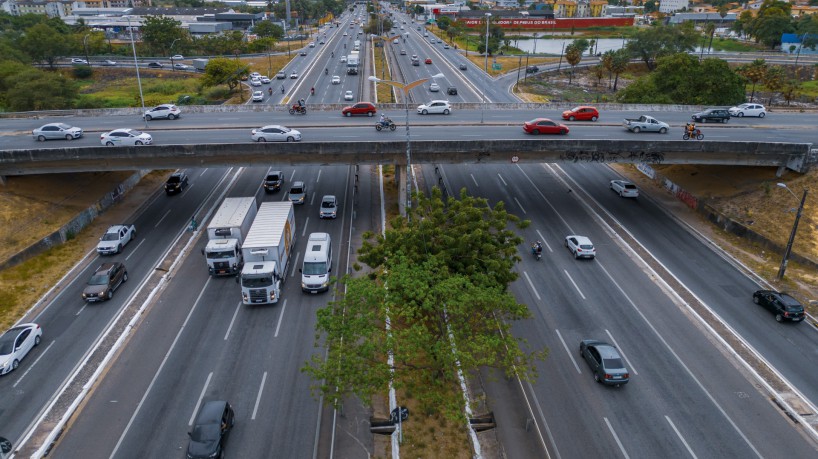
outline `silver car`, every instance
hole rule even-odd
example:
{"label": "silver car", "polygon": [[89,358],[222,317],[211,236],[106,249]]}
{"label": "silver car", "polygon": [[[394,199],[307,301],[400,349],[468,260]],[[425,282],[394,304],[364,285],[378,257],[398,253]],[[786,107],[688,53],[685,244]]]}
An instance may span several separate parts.
{"label": "silver car", "polygon": [[24,323],[16,326],[5,332],[0,338],[0,375],[5,374],[17,369],[20,361],[36,346],[41,342],[42,330],[38,324],[34,323]]}
{"label": "silver car", "polygon": [[610,189],[619,194],[620,197],[631,197],[635,198],[639,196],[639,191],[637,187],[633,184],[627,181],[623,180],[610,180]]}
{"label": "silver car", "polygon": [[49,123],[39,128],[32,130],[33,138],[38,141],[42,141],[54,139],[62,139],[69,140],[78,139],[83,136],[83,131],[81,128],[68,125],[64,123]]}
{"label": "silver car", "polygon": [[417,107],[417,113],[422,115],[431,114],[442,114],[447,115],[451,113],[451,106],[449,102],[445,100],[434,100],[424,104],[422,104]]}
{"label": "silver car", "polygon": [[284,141],[289,142],[300,141],[302,137],[299,131],[279,125],[268,125],[251,131],[251,139],[256,142],[279,141]]}
{"label": "silver car", "polygon": [[629,373],[625,366],[622,358],[616,347],[602,341],[592,340],[583,340],[580,344],[580,353],[591,369],[593,373],[595,381],[604,384],[618,386],[625,384],[629,381]]}
{"label": "silver car", "polygon": [[320,219],[326,218],[330,218],[335,219],[337,216],[337,198],[333,195],[325,195],[322,199],[319,214]]}
{"label": "silver car", "polygon": [[152,143],[152,135],[133,129],[117,129],[106,133],[101,134],[100,139],[102,145],[109,146],[117,146],[126,145],[130,146],[149,145]]}
{"label": "silver car", "polygon": [[587,258],[594,259],[596,254],[593,244],[588,237],[577,235],[570,235],[565,238],[565,245],[576,259],[581,258]]}

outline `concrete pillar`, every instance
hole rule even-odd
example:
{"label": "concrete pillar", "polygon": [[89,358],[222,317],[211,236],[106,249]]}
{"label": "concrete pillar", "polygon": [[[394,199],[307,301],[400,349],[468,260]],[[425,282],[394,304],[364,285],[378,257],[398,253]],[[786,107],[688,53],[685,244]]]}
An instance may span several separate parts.
{"label": "concrete pillar", "polygon": [[5,186],[6,184],[6,176],[0,175],[0,186]]}
{"label": "concrete pillar", "polygon": [[398,180],[399,196],[398,194],[399,211],[401,216],[406,216],[406,187],[408,178],[407,173],[407,168],[404,166],[395,164],[395,173]]}

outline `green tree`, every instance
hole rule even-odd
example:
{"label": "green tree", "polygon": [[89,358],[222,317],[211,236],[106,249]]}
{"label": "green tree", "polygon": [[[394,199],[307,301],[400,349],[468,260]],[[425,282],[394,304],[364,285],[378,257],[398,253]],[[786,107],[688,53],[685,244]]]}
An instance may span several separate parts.
{"label": "green tree", "polygon": [[669,26],[658,24],[637,31],[628,43],[627,48],[632,55],[642,60],[651,71],[656,67],[656,60],[660,57],[682,52],[692,52],[698,42],[699,33],[695,30],[692,21],[676,26]]}
{"label": "green tree", "polygon": [[61,33],[52,27],[44,23],[40,23],[27,29],[21,44],[23,49],[34,61],[47,63],[53,70],[56,60],[66,56],[70,52],[71,44],[66,34]]}
{"label": "green tree", "polygon": [[622,48],[613,52],[612,70],[615,76],[613,88],[615,92],[617,89],[619,76],[625,71],[630,63],[631,56],[627,49]]}
{"label": "green tree", "polygon": [[606,75],[607,69],[601,64],[597,64],[591,68],[591,73],[597,78],[597,82],[596,86],[600,86],[601,84],[601,79]]}
{"label": "green tree", "polygon": [[764,59],[756,59],[749,64],[741,66],[737,69],[737,73],[745,78],[752,83],[752,88],[750,100],[752,102],[754,98],[756,84],[761,81],[762,81],[767,70],[768,66]]}
{"label": "green tree", "polygon": [[279,25],[275,24],[270,21],[260,21],[255,23],[253,27],[253,32],[257,35],[262,38],[270,38],[279,39],[283,38],[284,34],[283,29]]}
{"label": "green tree", "polygon": [[580,62],[582,58],[582,49],[573,42],[566,47],[565,52],[565,56],[567,61],[571,67],[571,71],[569,75],[569,86],[571,83],[575,68]]}
{"label": "green tree", "polygon": [[[335,401],[353,393],[366,404],[373,395],[385,392],[390,381],[397,389],[410,393],[430,412],[440,412],[450,418],[463,418],[463,399],[458,387],[457,370],[467,374],[484,367],[495,368],[530,382],[537,376],[534,362],[547,356],[546,350],[525,353],[511,331],[512,322],[531,316],[526,306],[518,303],[506,288],[519,275],[512,269],[519,260],[519,245],[524,241],[507,226],[514,223],[521,227],[528,225],[507,212],[501,202],[491,208],[485,199],[472,197],[462,190],[459,199],[451,198],[444,202],[441,191],[435,188],[430,197],[418,196],[418,206],[411,209],[410,219],[396,217],[385,236],[365,233],[359,259],[371,268],[372,275],[345,279],[346,291],[343,298],[318,311],[317,332],[326,339],[327,356],[317,355],[303,368],[319,385],[326,400]],[[391,352],[395,363],[390,368],[386,359]],[[385,329],[387,316],[391,329]]]}
{"label": "green tree", "polygon": [[616,100],[623,103],[640,104],[672,104],[673,102],[670,95],[664,93],[656,87],[654,79],[649,75],[639,78],[616,94]]}
{"label": "green tree", "polygon": [[601,65],[608,71],[609,79],[609,84],[608,86],[609,90],[612,86],[614,57],[615,50],[608,50],[603,53],[601,60]]}
{"label": "green tree", "polygon": [[791,101],[795,99],[799,94],[801,90],[802,86],[801,82],[798,79],[792,78],[786,81],[781,89],[782,97],[786,100],[788,107]]}
{"label": "green tree", "polygon": [[772,105],[772,102],[774,94],[782,90],[788,79],[785,69],[777,64],[768,68],[764,74],[762,80],[765,87],[771,93],[768,101],[768,105]]}
{"label": "green tree", "polygon": [[230,90],[233,91],[239,86],[241,77],[250,73],[248,67],[243,63],[234,59],[224,58],[215,58],[208,61],[202,81],[203,87],[211,87],[223,84],[227,84]]}
{"label": "green tree", "polygon": [[704,33],[705,37],[709,38],[708,49],[707,47],[707,52],[710,53],[712,46],[713,39],[715,30],[716,30],[716,25],[712,22],[707,22],[704,27]]}
{"label": "green tree", "polygon": [[30,68],[5,78],[3,86],[8,88],[5,101],[6,108],[12,111],[31,111],[73,108],[78,92],[74,84],[57,72],[47,72],[37,69]]}
{"label": "green tree", "polygon": [[786,16],[772,15],[757,18],[754,23],[753,32],[755,40],[760,42],[773,49],[781,44],[781,37],[783,33],[790,33],[794,32],[794,26],[790,17]]}
{"label": "green tree", "polygon": [[802,48],[808,48],[814,51],[818,45],[818,15],[812,14],[814,15],[805,15],[799,18],[796,24],[796,32],[802,41]]}
{"label": "green tree", "polygon": [[453,22],[450,17],[446,16],[442,16],[437,19],[437,26],[440,30],[445,31],[449,29]]}
{"label": "green tree", "polygon": [[148,48],[148,52],[157,54],[166,55],[170,55],[170,47],[175,39],[184,40],[187,36],[186,31],[180,27],[182,23],[170,17],[160,16],[145,16],[141,29],[143,45]]}

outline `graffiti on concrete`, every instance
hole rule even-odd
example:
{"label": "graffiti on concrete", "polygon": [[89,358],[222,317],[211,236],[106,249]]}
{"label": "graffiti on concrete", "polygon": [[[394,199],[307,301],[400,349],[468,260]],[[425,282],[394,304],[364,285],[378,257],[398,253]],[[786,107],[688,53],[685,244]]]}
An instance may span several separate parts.
{"label": "graffiti on concrete", "polygon": [[681,201],[693,209],[698,209],[698,199],[693,195],[689,192],[685,190],[678,185],[671,181],[667,178],[664,178],[663,186],[666,189],[677,197]]}
{"label": "graffiti on concrete", "polygon": [[560,160],[568,162],[579,163],[636,163],[659,164],[664,163],[664,156],[662,153],[648,152],[635,152],[624,154],[613,152],[567,152],[560,154]]}

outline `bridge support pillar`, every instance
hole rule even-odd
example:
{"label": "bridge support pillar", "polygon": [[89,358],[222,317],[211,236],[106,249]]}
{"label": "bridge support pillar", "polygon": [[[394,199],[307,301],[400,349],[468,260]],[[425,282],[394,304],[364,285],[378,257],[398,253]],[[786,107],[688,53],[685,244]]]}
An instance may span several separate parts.
{"label": "bridge support pillar", "polygon": [[408,170],[405,166],[395,164],[395,174],[398,179],[398,189],[399,193],[398,196],[399,212],[401,216],[406,216],[406,205],[407,197],[406,193],[408,176],[407,171]]}
{"label": "bridge support pillar", "polygon": [[0,175],[0,186],[5,186],[6,184],[6,176]]}

